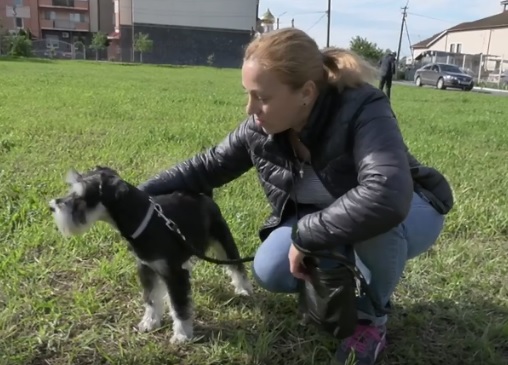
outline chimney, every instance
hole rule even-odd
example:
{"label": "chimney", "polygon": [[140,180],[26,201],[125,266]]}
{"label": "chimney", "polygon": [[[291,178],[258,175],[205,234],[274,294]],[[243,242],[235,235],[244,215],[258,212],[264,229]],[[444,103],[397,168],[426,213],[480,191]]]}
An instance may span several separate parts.
{"label": "chimney", "polygon": [[499,3],[501,4],[503,8],[503,12],[504,12],[508,11],[508,0],[503,0]]}

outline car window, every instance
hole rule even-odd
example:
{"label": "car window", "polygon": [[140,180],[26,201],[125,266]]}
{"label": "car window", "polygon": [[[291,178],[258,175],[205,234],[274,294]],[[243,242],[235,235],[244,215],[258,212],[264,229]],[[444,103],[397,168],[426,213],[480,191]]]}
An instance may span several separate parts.
{"label": "car window", "polygon": [[435,66],[432,66],[432,70],[435,71],[439,71],[439,69],[437,65],[433,65]]}

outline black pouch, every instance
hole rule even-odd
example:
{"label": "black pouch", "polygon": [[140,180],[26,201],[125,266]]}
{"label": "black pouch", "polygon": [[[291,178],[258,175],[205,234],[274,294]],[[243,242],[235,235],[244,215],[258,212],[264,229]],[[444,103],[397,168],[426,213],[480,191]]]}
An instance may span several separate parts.
{"label": "black pouch", "polygon": [[300,285],[299,294],[299,306],[304,318],[305,322],[309,322],[340,340],[350,336],[354,333],[358,319],[356,302],[358,297],[368,293],[367,283],[361,272],[351,260],[337,253],[319,256],[328,259],[333,259],[337,261],[336,267],[330,268],[318,268],[318,257],[308,256],[303,260],[310,280],[305,281]]}

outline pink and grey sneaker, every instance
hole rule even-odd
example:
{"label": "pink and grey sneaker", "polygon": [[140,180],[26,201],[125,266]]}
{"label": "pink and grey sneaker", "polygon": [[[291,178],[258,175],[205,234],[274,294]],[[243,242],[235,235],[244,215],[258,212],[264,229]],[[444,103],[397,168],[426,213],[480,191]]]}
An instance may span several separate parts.
{"label": "pink and grey sneaker", "polygon": [[[367,324],[359,323],[353,335],[342,342],[335,354],[335,359],[342,364],[369,365],[374,365],[380,352],[386,347],[386,327],[382,326],[378,327]],[[355,361],[349,362],[352,358]]]}

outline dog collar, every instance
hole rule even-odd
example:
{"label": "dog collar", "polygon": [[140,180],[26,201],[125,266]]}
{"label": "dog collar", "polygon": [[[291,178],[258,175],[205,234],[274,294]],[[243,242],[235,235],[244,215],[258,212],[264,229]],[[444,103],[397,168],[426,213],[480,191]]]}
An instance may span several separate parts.
{"label": "dog collar", "polygon": [[146,214],[143,220],[137,229],[132,235],[132,238],[135,239],[144,231],[148,224],[153,214],[155,208],[153,204],[150,202],[147,213]]}

